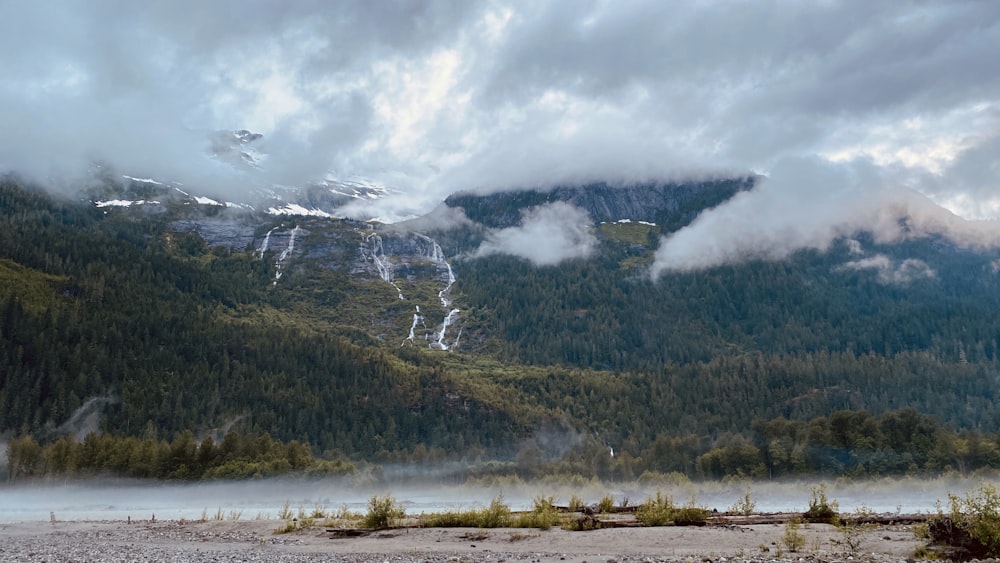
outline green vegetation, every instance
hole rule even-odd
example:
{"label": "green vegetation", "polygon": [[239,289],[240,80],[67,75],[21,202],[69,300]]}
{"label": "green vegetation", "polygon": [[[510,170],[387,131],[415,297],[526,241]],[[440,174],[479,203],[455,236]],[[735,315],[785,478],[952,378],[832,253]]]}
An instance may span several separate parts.
{"label": "green vegetation", "polygon": [[382,529],[396,526],[406,516],[405,509],[397,503],[394,497],[390,495],[383,496],[374,496],[369,499],[368,510],[361,522],[363,527],[373,529]]}
{"label": "green vegetation", "polygon": [[218,445],[209,436],[198,442],[189,430],[176,435],[172,441],[145,439],[90,433],[80,443],[66,436],[43,446],[29,435],[10,440],[7,445],[8,481],[47,477],[84,477],[110,474],[140,478],[194,480],[201,479],[241,479],[293,474],[312,477],[346,475],[357,469],[351,462],[315,459],[308,445],[295,441],[284,443],[272,439],[267,435],[244,435],[229,433]]}
{"label": "green vegetation", "polygon": [[[105,209],[59,200],[4,179],[0,190],[0,435],[10,437],[8,479],[112,474],[173,479],[242,478],[288,473],[340,474],[362,461],[424,465],[462,461],[456,480],[503,484],[555,475],[564,480],[706,479],[748,477],[932,475],[1000,467],[1000,413],[992,406],[1000,376],[1000,354],[994,312],[1000,308],[1000,280],[989,266],[998,253],[960,251],[933,239],[913,239],[890,248],[859,234],[864,250],[924,260],[939,276],[902,285],[882,283],[874,272],[839,269],[853,255],[846,242],[824,253],[805,251],[778,263],[758,262],[650,279],[621,264],[648,261],[658,242],[654,228],[635,223],[601,227],[595,257],[543,268],[505,255],[455,260],[454,300],[462,310],[462,346],[445,355],[420,345],[400,346],[413,318],[413,304],[376,278],[350,273],[360,237],[371,226],[344,221],[284,219],[309,229],[328,248],[292,259],[276,285],[273,255],[261,258],[250,249],[213,247],[172,222],[197,210],[169,208],[160,213]],[[522,203],[546,201],[546,194],[526,193],[513,198],[468,199],[470,217],[518,217]],[[660,233],[675,230],[706,204],[741,188],[733,182],[657,218]],[[440,286],[419,275],[398,277],[406,293],[435,303]],[[452,257],[485,235],[471,228],[440,235]],[[221,436],[223,428],[235,435],[203,450],[201,436]],[[247,454],[209,456],[225,446]]]}
{"label": "green vegetation", "polygon": [[848,553],[852,555],[856,555],[860,552],[864,539],[865,533],[876,528],[869,520],[875,516],[875,512],[863,505],[855,510],[851,515],[844,517],[838,519],[837,525],[841,534],[841,539],[830,540],[836,545],[840,545],[846,548]]}
{"label": "green vegetation", "polygon": [[750,486],[747,486],[745,494],[736,501],[728,511],[731,514],[748,516],[754,513],[756,509],[756,502],[753,497]]}
{"label": "green vegetation", "polygon": [[829,500],[826,493],[826,487],[825,482],[811,488],[811,498],[808,504],[808,510],[802,515],[807,522],[814,523],[820,523],[839,524],[839,503],[835,500]]}
{"label": "green vegetation", "polygon": [[421,527],[464,527],[497,528],[510,527],[512,522],[512,514],[510,508],[503,500],[503,496],[499,495],[493,499],[488,507],[463,511],[453,511],[421,515],[418,522]]}
{"label": "green vegetation", "polygon": [[601,514],[609,514],[614,511],[615,505],[614,498],[610,495],[604,495],[598,503],[598,509]]}
{"label": "green vegetation", "polygon": [[672,522],[675,515],[675,509],[672,497],[663,494],[658,490],[654,497],[647,498],[638,508],[635,518],[645,526],[663,526]]}
{"label": "green vegetation", "polygon": [[796,553],[805,546],[806,538],[801,532],[801,521],[798,519],[791,519],[786,524],[782,538],[782,542],[790,552]]}
{"label": "green vegetation", "polygon": [[951,560],[961,560],[995,558],[1000,556],[1000,491],[994,484],[984,484],[962,497],[949,492],[947,513],[940,509],[937,517],[928,522],[927,533],[930,537],[932,543],[940,547],[941,555]]}
{"label": "green vegetation", "polygon": [[511,519],[511,512],[509,506],[504,503],[503,496],[499,495],[493,499],[488,507],[479,512],[477,523],[478,527],[489,528],[506,527],[510,525]]}
{"label": "green vegetation", "polygon": [[546,530],[560,522],[560,516],[559,512],[554,505],[554,497],[540,497],[533,498],[533,507],[531,511],[517,514],[512,523],[512,527],[525,528],[534,528]]}
{"label": "green vegetation", "polygon": [[681,526],[704,525],[706,522],[710,513],[709,509],[705,507],[697,505],[696,497],[692,495],[688,502],[674,511],[673,520],[675,525]]}

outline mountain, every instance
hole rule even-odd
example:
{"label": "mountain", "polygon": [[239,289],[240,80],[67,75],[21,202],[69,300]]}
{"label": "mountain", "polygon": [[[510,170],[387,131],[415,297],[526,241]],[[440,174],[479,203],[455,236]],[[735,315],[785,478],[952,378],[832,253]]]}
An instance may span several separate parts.
{"label": "mountain", "polygon": [[[648,267],[663,236],[755,184],[754,178],[629,186],[593,185],[493,194],[455,194],[428,218],[390,225],[312,215],[275,215],[250,207],[193,203],[168,184],[112,179],[102,189],[157,203],[116,206],[61,200],[7,178],[0,192],[0,432],[33,434],[45,441],[79,430],[65,426],[83,406],[104,405],[99,429],[112,434],[168,438],[185,430],[207,436],[229,429],[306,441],[323,455],[385,461],[501,460],[483,470],[533,475],[549,470],[626,479],[646,471],[677,471],[693,476],[965,470],[994,464],[1000,418],[993,407],[1000,378],[998,334],[993,313],[1000,305],[1000,252],[960,248],[941,236],[927,235],[886,243],[864,231],[839,239],[828,251],[806,250],[779,261],[760,260],[651,278]],[[541,265],[504,248],[505,233],[530,231],[541,222],[552,239],[563,229],[588,237],[589,252]],[[539,209],[576,210],[560,216],[585,223],[539,221]]]}
{"label": "mountain", "polygon": [[614,186],[603,183],[575,186],[557,186],[547,190],[529,189],[488,194],[460,193],[449,196],[444,203],[451,208],[461,208],[470,220],[490,228],[506,228],[520,224],[524,209],[558,201],[566,202],[585,211],[593,221],[601,223],[628,220],[661,225],[661,232],[670,232],[692,221],[701,211],[719,204],[741,191],[750,189],[756,180],[751,177],[690,182],[654,183]]}
{"label": "mountain", "polygon": [[223,164],[248,187],[235,195],[234,190],[215,190],[208,186],[186,186],[169,179],[148,177],[135,172],[121,173],[104,164],[94,164],[91,184],[82,194],[84,199],[99,207],[141,207],[150,212],[162,211],[168,207],[197,205],[202,206],[236,208],[276,215],[314,216],[330,218],[343,216],[342,210],[345,206],[358,200],[371,201],[393,195],[396,191],[361,177],[338,178],[331,173],[300,186],[281,185],[267,182],[262,174],[268,166],[268,154],[258,147],[264,135],[246,130],[218,131],[209,135],[209,148],[205,157]]}

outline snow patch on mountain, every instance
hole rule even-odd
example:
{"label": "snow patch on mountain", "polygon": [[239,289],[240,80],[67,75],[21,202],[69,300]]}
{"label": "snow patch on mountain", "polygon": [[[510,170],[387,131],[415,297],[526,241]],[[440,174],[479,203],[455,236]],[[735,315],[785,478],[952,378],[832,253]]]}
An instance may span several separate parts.
{"label": "snow patch on mountain", "polygon": [[139,178],[126,175],[123,175],[123,178],[134,182],[152,184],[161,186],[166,185],[151,178]]}
{"label": "snow patch on mountain", "polygon": [[328,218],[337,218],[333,214],[317,209],[308,209],[296,203],[288,203],[281,207],[269,207],[266,212],[272,215],[305,216],[310,216]]}
{"label": "snow patch on mountain", "polygon": [[95,206],[99,208],[112,207],[129,207],[136,205],[158,204],[161,202],[154,200],[109,200],[105,201],[94,201]]}

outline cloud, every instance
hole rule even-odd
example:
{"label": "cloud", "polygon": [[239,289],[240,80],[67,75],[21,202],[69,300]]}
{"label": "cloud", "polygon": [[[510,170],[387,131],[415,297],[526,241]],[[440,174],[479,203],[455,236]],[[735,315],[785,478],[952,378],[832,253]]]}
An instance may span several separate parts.
{"label": "cloud", "polygon": [[871,232],[878,243],[887,243],[937,233],[964,247],[1000,247],[1000,223],[993,221],[967,221],[938,206],[921,194],[905,187],[891,188],[893,181],[879,168],[865,160],[839,164],[817,159],[788,158],[778,163],[770,175],[750,191],[741,193],[719,206],[704,212],[688,226],[662,239],[651,269],[654,277],[668,271],[690,271],[754,259],[781,260],[802,249],[826,250],[839,238],[852,236],[860,232]]}
{"label": "cloud", "polygon": [[548,204],[528,209],[523,213],[522,225],[495,231],[484,241],[476,252],[476,256],[483,256],[500,253],[509,254],[527,259],[539,266],[554,265],[567,259],[588,257],[592,253],[597,241],[592,231],[593,225],[587,212],[563,201]]}
{"label": "cloud", "polygon": [[[379,216],[415,215],[430,210],[449,193],[594,181],[631,182],[757,171],[768,174],[784,158],[818,158],[836,162],[868,161],[909,181],[903,184],[966,216],[1000,218],[995,169],[1000,165],[1000,57],[1000,5],[972,0],[940,2],[698,2],[545,0],[537,2],[343,1],[335,9],[317,0],[289,3],[181,0],[152,6],[97,0],[85,3],[13,3],[0,21],[0,169],[15,169],[48,183],[69,183],[95,159],[111,163],[127,174],[183,182],[236,199],[260,184],[298,185],[332,170],[341,178],[360,176],[400,190]],[[244,128],[265,134],[260,149],[272,154],[261,171],[241,171],[204,157],[211,132]],[[816,195],[803,183],[803,199]]]}
{"label": "cloud", "polygon": [[835,271],[847,271],[874,270],[877,274],[877,280],[883,284],[905,285],[917,279],[931,279],[936,277],[936,272],[927,264],[923,261],[918,259],[907,259],[897,262],[883,254],[877,254],[871,257],[848,262],[838,267]]}

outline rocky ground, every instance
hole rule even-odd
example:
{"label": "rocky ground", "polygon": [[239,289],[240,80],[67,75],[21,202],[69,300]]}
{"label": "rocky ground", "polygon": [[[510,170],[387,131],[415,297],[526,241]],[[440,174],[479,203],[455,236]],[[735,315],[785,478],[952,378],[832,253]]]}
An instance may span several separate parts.
{"label": "rocky ground", "polygon": [[40,522],[0,524],[0,561],[63,562],[144,561],[189,561],[196,562],[343,561],[416,562],[529,561],[534,563],[562,561],[595,563],[655,561],[699,562],[837,562],[862,561],[892,563],[912,561],[916,549],[923,545],[907,526],[875,526],[857,537],[857,550],[850,550],[841,531],[827,524],[811,524],[800,529],[806,544],[797,553],[790,553],[782,540],[786,527],[776,524],[691,527],[622,528],[577,532],[563,530],[442,528],[407,528],[378,532],[358,537],[336,537],[324,526],[280,535],[274,532],[281,522],[274,520],[189,522],[109,521]]}

